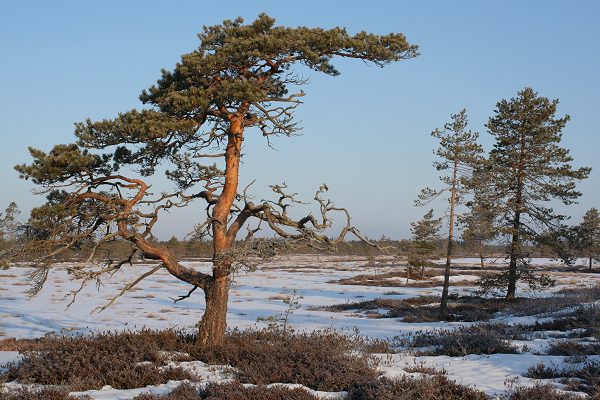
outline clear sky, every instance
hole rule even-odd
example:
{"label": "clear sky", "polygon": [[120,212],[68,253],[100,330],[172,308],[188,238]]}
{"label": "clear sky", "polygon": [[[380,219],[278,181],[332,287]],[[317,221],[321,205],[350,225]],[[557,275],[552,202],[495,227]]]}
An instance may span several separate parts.
{"label": "clear sky", "polygon": [[[257,134],[246,139],[246,153],[241,175],[242,185],[256,178],[254,187],[258,198],[264,197],[266,185],[284,181],[307,201],[322,182],[328,183],[332,200],[351,209],[355,224],[370,237],[388,236],[400,238],[409,236],[409,222],[419,218],[426,210],[413,207],[413,201],[422,187],[437,184],[436,173],[432,165],[435,142],[429,132],[447,122],[450,115],[465,107],[469,114],[471,129],[479,131],[487,150],[492,144],[484,126],[499,99],[514,97],[524,86],[531,86],[543,96],[560,99],[559,115],[568,114],[573,118],[564,131],[563,145],[571,150],[576,166],[592,166],[591,178],[579,185],[583,195],[578,205],[558,209],[572,216],[575,223],[589,207],[600,207],[600,138],[597,117],[600,110],[600,2],[596,1],[383,1],[138,1],[3,1],[0,16],[0,138],[0,178],[2,182],[0,209],[14,199],[25,213],[43,199],[32,195],[33,184],[19,180],[12,166],[30,160],[26,149],[29,145],[49,151],[53,144],[73,142],[73,123],[87,118],[102,119],[139,106],[138,94],[158,79],[161,68],[172,68],[182,54],[193,50],[198,44],[196,34],[204,26],[241,16],[250,21],[263,11],[276,18],[278,24],[290,26],[345,26],[351,33],[364,30],[380,34],[402,31],[411,43],[420,45],[421,56],[382,69],[359,62],[336,62],[342,74],[336,78],[311,74],[304,105],[297,115],[304,128],[300,137],[275,139],[275,152]],[[197,221],[198,209],[175,213],[158,227],[159,237],[184,236]]]}

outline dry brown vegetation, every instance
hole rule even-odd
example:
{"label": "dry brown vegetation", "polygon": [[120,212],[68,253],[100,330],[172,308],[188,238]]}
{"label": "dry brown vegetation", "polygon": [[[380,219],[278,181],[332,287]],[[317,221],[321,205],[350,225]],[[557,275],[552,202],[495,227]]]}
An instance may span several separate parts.
{"label": "dry brown vegetation", "polygon": [[561,367],[545,365],[541,363],[528,369],[526,376],[535,379],[557,379],[564,384],[567,390],[584,392],[590,395],[595,399],[600,398],[600,361],[594,360],[589,360],[582,363],[578,363],[570,365],[565,365]]}
{"label": "dry brown vegetation", "polygon": [[518,353],[517,348],[508,341],[510,339],[516,339],[520,338],[520,330],[516,328],[501,324],[481,324],[478,325],[463,327],[453,330],[440,330],[420,332],[411,337],[401,344],[415,350],[416,354],[421,355],[433,355],[464,356],[471,354],[492,354],[499,353],[510,354]]}
{"label": "dry brown vegetation", "polygon": [[179,368],[160,369],[160,351],[175,351],[187,346],[188,337],[173,331],[155,331],[145,330],[140,332],[103,333],[90,336],[60,337],[48,337],[32,341],[25,340],[12,342],[11,347],[16,350],[24,352],[24,359],[19,363],[10,364],[2,380],[9,381],[16,380],[21,383],[34,383],[48,385],[63,385],[72,390],[81,390],[98,389],[106,385],[121,389],[135,388],[164,383],[170,380],[195,379],[189,373]]}
{"label": "dry brown vegetation", "polygon": [[[538,298],[517,298],[513,300],[507,300],[503,298],[485,298],[473,296],[449,296],[448,314],[444,316],[439,313],[439,297],[433,296],[423,296],[404,299],[394,299],[378,298],[371,300],[320,307],[313,309],[333,312],[356,311],[368,313],[369,317],[388,318],[400,318],[404,322],[430,322],[443,320],[464,322],[487,321],[493,318],[496,313],[503,313],[521,316],[553,313],[571,307],[578,307],[583,303],[588,303],[600,298],[600,288],[595,287],[573,290],[564,290],[553,296]],[[552,321],[547,325],[552,327]],[[382,312],[373,312],[378,310]],[[544,329],[553,329],[549,327]]]}
{"label": "dry brown vegetation", "polygon": [[[61,390],[49,391],[48,397],[28,397],[20,392],[12,393],[7,400],[35,399],[70,400],[67,390],[98,389],[106,384],[118,388],[130,388],[166,382],[170,379],[196,379],[176,367],[162,372],[159,368],[165,361],[163,351],[178,352],[178,360],[199,360],[214,364],[230,364],[234,369],[235,382],[228,384],[211,384],[201,391],[186,383],[167,396],[146,394],[138,396],[138,400],[159,400],[218,399],[222,400],[253,399],[277,400],[282,399],[310,400],[316,398],[304,390],[264,386],[273,382],[298,383],[316,390],[349,392],[349,399],[432,399],[485,399],[484,393],[453,383],[442,374],[417,379],[405,378],[398,380],[380,379],[374,363],[368,353],[385,351],[385,343],[367,341],[357,336],[349,337],[332,332],[294,333],[273,330],[230,332],[224,346],[201,348],[194,344],[194,337],[177,331],[156,331],[147,330],[139,332],[104,333],[83,337],[50,337],[34,340],[13,340],[4,342],[5,347],[25,352],[25,357],[21,364],[11,364],[2,379],[20,382],[62,386]],[[241,383],[254,383],[256,387],[243,387]]]}
{"label": "dry brown vegetation", "polygon": [[5,400],[91,400],[92,398],[88,396],[79,396],[77,397],[69,395],[69,391],[64,388],[45,387],[37,390],[26,389],[22,388],[6,393],[0,392],[0,399]]}
{"label": "dry brown vegetation", "polygon": [[292,389],[281,387],[276,387],[268,388],[264,386],[249,387],[245,387],[238,382],[219,384],[212,383],[202,390],[198,390],[189,384],[183,384],[167,395],[162,395],[143,394],[135,397],[134,400],[240,400],[255,399],[266,400],[318,400],[318,398],[310,394],[305,390],[300,388]]}
{"label": "dry brown vegetation", "polygon": [[581,396],[566,393],[558,391],[554,385],[538,383],[530,387],[520,386],[513,387],[505,396],[499,398],[503,400],[582,400]]}
{"label": "dry brown vegetation", "polygon": [[[372,380],[352,385],[349,387],[346,399],[352,400],[484,400],[488,397],[482,392],[459,385],[442,376],[434,376],[415,379],[406,377],[398,380],[393,380],[385,378]],[[199,399],[214,400],[244,400],[248,399],[265,400],[314,400],[319,399],[302,389],[290,389],[282,387],[274,387],[268,388],[264,386],[244,387],[238,383],[230,383],[228,384],[210,384],[203,390],[197,390],[190,385],[183,385],[168,395],[162,396],[145,394],[138,396],[134,400],[195,400]]]}
{"label": "dry brown vegetation", "polygon": [[10,364],[1,380],[50,385],[63,385],[72,390],[98,389],[105,385],[121,389],[134,388],[163,383],[169,380],[196,379],[180,368],[161,368],[165,363],[163,351],[184,353],[184,360],[198,360],[213,364],[228,364],[235,368],[235,376],[240,382],[261,385],[277,382],[302,384],[317,390],[336,391],[343,390],[351,385],[375,379],[378,374],[367,351],[381,350],[382,344],[327,331],[295,334],[278,330],[230,332],[224,345],[216,347],[200,347],[194,344],[196,337],[181,332],[144,330],[139,332],[104,333],[88,336],[62,337],[48,337],[35,340],[5,340],[3,348],[24,352],[23,362]]}
{"label": "dry brown vegetation", "polygon": [[332,332],[319,332],[288,334],[278,330],[262,330],[260,331],[234,331],[229,333],[225,345],[218,347],[195,348],[192,353],[193,358],[212,364],[228,364],[238,370],[238,379],[242,382],[263,385],[274,382],[299,383],[316,390],[333,391],[344,390],[352,384],[377,378],[377,373],[368,355],[365,352],[367,343],[355,337],[351,338]]}
{"label": "dry brown vegetation", "polygon": [[455,383],[444,376],[437,376],[414,379],[405,377],[398,380],[382,379],[370,381],[366,384],[352,386],[349,390],[347,400],[425,400],[448,399],[475,400],[484,400],[488,398],[484,393]]}

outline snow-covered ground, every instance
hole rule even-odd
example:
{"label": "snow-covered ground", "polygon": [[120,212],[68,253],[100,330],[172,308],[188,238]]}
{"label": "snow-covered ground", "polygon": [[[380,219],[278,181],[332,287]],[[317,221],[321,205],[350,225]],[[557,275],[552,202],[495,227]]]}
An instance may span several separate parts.
{"label": "snow-covered ground", "polygon": [[[14,267],[0,272],[0,337],[39,337],[53,332],[153,328],[179,327],[193,329],[200,318],[204,308],[202,295],[199,290],[185,300],[176,303],[172,300],[187,293],[191,287],[180,282],[164,271],[160,271],[141,282],[136,289],[117,299],[113,305],[103,312],[96,312],[97,307],[102,306],[126,284],[154,266],[153,264],[138,264],[132,267],[126,265],[114,276],[103,279],[100,287],[92,283],[79,293],[75,302],[67,309],[69,291],[79,288],[78,283],[71,280],[63,264],[53,267],[43,291],[30,299],[26,294],[28,268]],[[329,282],[362,274],[373,274],[393,271],[397,266],[366,266],[366,259],[358,257],[312,256],[294,256],[266,264],[260,271],[238,273],[231,289],[229,304],[228,327],[262,327],[265,322],[257,322],[261,317],[278,316],[288,308],[283,299],[296,293],[300,307],[292,312],[289,323],[298,330],[308,330],[332,328],[349,332],[357,329],[364,335],[371,337],[392,338],[399,335],[423,330],[456,326],[458,323],[406,323],[390,318],[373,319],[351,312],[314,311],[309,308],[381,298],[399,299],[430,294],[440,294],[441,287],[428,287],[400,286],[388,287],[345,285]],[[447,370],[449,377],[461,383],[475,386],[491,394],[502,392],[506,379],[519,376],[530,366],[536,364],[545,356],[525,354],[457,357],[418,357],[416,361]],[[600,275],[553,271],[549,273],[559,284],[552,291],[567,287],[587,287],[600,284]],[[454,260],[457,265],[472,267],[453,276],[451,283],[472,283],[466,287],[453,286],[450,291],[463,293],[475,290],[472,284],[477,278],[479,258]],[[382,373],[392,376],[399,373],[404,365],[413,362],[414,356],[395,355],[382,364]],[[89,393],[93,398],[131,398],[140,392],[108,394],[106,390]],[[547,259],[536,259],[532,265],[561,266],[558,262]],[[14,353],[0,352],[0,365],[18,356]],[[211,265],[201,262],[187,262],[188,265],[208,271]],[[545,295],[520,287],[520,295],[532,296]],[[174,382],[153,390],[159,392],[170,391]],[[489,259],[485,262],[496,267],[505,261]],[[440,277],[433,277],[433,281],[441,285]],[[528,384],[530,380],[520,377],[521,383]],[[551,361],[561,362],[560,357]]]}

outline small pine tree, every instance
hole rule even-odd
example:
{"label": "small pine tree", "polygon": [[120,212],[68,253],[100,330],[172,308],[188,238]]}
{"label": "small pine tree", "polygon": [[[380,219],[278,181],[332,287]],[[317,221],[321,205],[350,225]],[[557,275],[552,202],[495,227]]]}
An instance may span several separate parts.
{"label": "small pine tree", "polygon": [[4,215],[0,214],[0,238],[4,241],[12,242],[16,241],[18,237],[18,233],[20,225],[18,218],[21,213],[17,206],[16,202],[12,201],[5,210]]}
{"label": "small pine tree", "polygon": [[430,209],[419,221],[411,223],[412,240],[409,246],[408,261],[409,267],[407,271],[407,284],[412,272],[412,267],[421,268],[421,276],[424,276],[424,268],[429,262],[436,249],[435,243],[439,238],[438,234],[441,227],[441,218],[434,218],[433,209]]}
{"label": "small pine tree", "polygon": [[465,204],[469,210],[459,218],[464,228],[462,235],[462,239],[469,245],[476,246],[479,255],[481,268],[485,267],[485,244],[495,239],[497,235],[495,224],[498,214],[495,198],[495,194],[491,189],[491,177],[487,165],[483,165],[474,171],[472,178],[468,183],[472,190],[473,194],[473,198]]}
{"label": "small pine tree", "polygon": [[592,271],[593,261],[595,260],[600,262],[600,214],[596,208],[590,208],[584,215],[580,224],[576,228],[576,242],[577,252],[579,256],[588,258],[589,263],[589,270]]}

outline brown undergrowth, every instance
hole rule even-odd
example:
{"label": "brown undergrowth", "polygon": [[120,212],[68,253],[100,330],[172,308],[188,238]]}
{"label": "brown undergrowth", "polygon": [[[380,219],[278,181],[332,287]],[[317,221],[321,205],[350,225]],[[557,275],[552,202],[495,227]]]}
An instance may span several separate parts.
{"label": "brown undergrowth", "polygon": [[386,343],[367,341],[356,336],[351,337],[330,331],[303,333],[293,333],[275,329],[265,330],[230,331],[223,346],[202,348],[195,345],[195,336],[172,330],[162,331],[119,332],[103,333],[87,336],[66,336],[48,337],[36,340],[11,341],[8,347],[25,353],[22,362],[9,364],[7,370],[0,380],[64,386],[73,391],[97,389],[107,385],[120,389],[134,388],[164,383],[170,380],[196,380],[194,376],[180,368],[165,368],[164,352],[177,353],[181,361],[198,360],[211,364],[226,364],[233,367],[235,376],[240,382],[263,385],[275,382],[302,384],[315,390],[336,391],[343,390],[353,384],[377,378],[377,371],[368,351],[383,351]]}
{"label": "brown undergrowth", "polygon": [[[487,321],[491,319],[498,313],[522,316],[552,313],[572,307],[578,307],[583,303],[587,303],[600,299],[600,287],[572,289],[560,291],[554,296],[530,298],[521,297],[509,301],[503,298],[486,298],[474,296],[464,296],[450,295],[447,315],[440,314],[439,309],[440,298],[436,296],[420,296],[401,299],[378,298],[370,300],[313,308],[315,310],[338,312],[353,311],[364,312],[371,318],[399,318],[404,322],[416,322],[453,321],[464,322]],[[402,294],[400,291],[394,294]]]}

